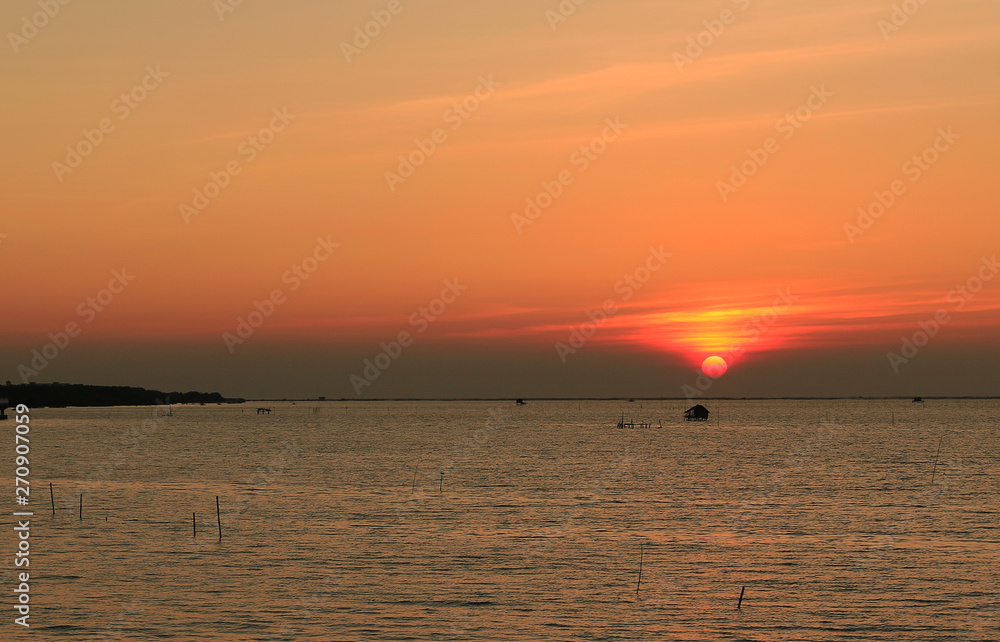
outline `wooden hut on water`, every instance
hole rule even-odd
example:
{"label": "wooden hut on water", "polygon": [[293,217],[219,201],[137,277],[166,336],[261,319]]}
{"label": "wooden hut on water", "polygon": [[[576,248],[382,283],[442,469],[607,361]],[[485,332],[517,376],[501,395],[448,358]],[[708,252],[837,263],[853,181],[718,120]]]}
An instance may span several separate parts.
{"label": "wooden hut on water", "polygon": [[709,417],[709,410],[702,405],[698,404],[685,411],[684,416],[687,421],[707,421]]}

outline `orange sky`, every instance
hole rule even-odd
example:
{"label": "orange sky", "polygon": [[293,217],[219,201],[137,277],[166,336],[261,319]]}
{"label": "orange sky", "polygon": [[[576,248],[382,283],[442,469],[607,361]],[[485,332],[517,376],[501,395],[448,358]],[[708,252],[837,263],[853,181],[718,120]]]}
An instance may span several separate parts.
{"label": "orange sky", "polygon": [[[247,1],[219,15],[223,0],[183,0],[159,3],[69,2],[36,31],[24,23],[41,10],[35,1],[11,0],[0,9],[7,44],[0,65],[4,90],[0,263],[8,277],[0,355],[7,379],[68,322],[81,322],[82,332],[36,379],[218,389],[227,394],[354,396],[349,378],[400,332],[413,332],[416,345],[363,395],[452,394],[446,376],[437,388],[420,381],[420,364],[444,357],[482,375],[464,394],[533,394],[518,386],[519,371],[552,365],[537,394],[574,395],[586,374],[629,382],[635,358],[661,364],[662,378],[640,386],[645,393],[676,397],[704,358],[744,342],[745,351],[718,388],[737,395],[745,389],[723,382],[773,363],[864,355],[866,388],[849,394],[908,394],[909,385],[933,391],[941,362],[960,373],[970,394],[1000,394],[995,368],[984,374],[979,356],[1000,352],[1000,282],[987,267],[1000,250],[996,171],[1000,6],[988,1],[928,2],[911,16],[893,15],[892,3],[738,0],[703,3],[590,0],[556,23],[559,2]],[[949,318],[921,355],[895,373],[887,356],[941,309]],[[563,365],[557,345],[609,299],[617,309]],[[276,288],[286,297],[258,329],[235,347],[223,338]],[[448,278],[468,287],[421,333],[411,316],[440,296]],[[122,268],[136,278],[93,318],[81,308]],[[338,245],[306,280],[285,274],[317,251],[318,237]],[[651,247],[669,255],[639,288],[619,283],[649,261]],[[898,192],[884,214],[859,228],[859,211],[894,189]],[[213,174],[227,185],[196,214],[190,208]],[[419,148],[435,151],[401,181],[399,159]],[[374,13],[386,23],[364,48],[350,49]],[[793,293],[796,302],[762,325],[778,290]],[[536,200],[546,184],[559,195],[527,220],[526,199]],[[71,168],[66,147],[87,149],[85,129],[100,144]],[[572,372],[588,351],[610,361]],[[733,168],[747,163],[754,174],[733,188]],[[977,277],[985,283],[973,296],[952,292]],[[159,358],[179,359],[168,375],[148,366]],[[516,364],[523,365],[487,375],[496,359]],[[775,377],[773,395],[798,376]],[[284,349],[280,372],[266,364]]]}

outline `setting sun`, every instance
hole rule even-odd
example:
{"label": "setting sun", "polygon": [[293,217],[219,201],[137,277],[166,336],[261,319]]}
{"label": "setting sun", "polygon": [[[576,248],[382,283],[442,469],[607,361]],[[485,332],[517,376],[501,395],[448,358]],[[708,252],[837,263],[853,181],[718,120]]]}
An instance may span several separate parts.
{"label": "setting sun", "polygon": [[267,398],[685,396],[692,376],[713,376],[712,396],[999,394],[993,370],[1000,353],[999,220],[1000,194],[989,185],[1000,133],[995,117],[1000,92],[990,73],[1000,33],[994,2],[906,3],[915,17],[867,2],[723,1],[723,7],[649,1],[513,3],[183,0],[126,3],[14,0],[0,5],[8,37],[6,126],[0,247],[13,314],[6,315],[0,342],[1,381],[127,383]]}
{"label": "setting sun", "polygon": [[724,359],[718,356],[711,356],[706,358],[702,364],[702,371],[707,375],[713,378],[721,377],[728,369],[728,365]]}

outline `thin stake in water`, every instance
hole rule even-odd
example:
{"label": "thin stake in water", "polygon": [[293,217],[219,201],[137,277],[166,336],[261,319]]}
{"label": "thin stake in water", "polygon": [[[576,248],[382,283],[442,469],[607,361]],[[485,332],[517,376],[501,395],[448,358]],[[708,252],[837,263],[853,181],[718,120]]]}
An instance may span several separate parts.
{"label": "thin stake in water", "polygon": [[192,519],[193,535],[196,539],[196,515],[193,511],[192,515]]}
{"label": "thin stake in water", "polygon": [[641,582],[643,563],[643,545],[644,544],[640,543],[640,561],[636,592],[637,598],[639,595]]}
{"label": "thin stake in water", "polygon": [[443,480],[444,474],[442,471],[440,475],[439,489],[439,493],[443,492]]}
{"label": "thin stake in water", "polygon": [[217,513],[217,517],[219,533],[219,541],[221,542],[222,538],[221,515],[219,504],[219,496],[216,496]]}
{"label": "thin stake in water", "polygon": [[53,487],[51,481],[49,484],[50,490],[50,498],[53,517],[55,514],[54,500]]}
{"label": "thin stake in water", "polygon": [[741,611],[741,605],[744,594],[745,589],[744,585],[741,589],[741,591],[738,603],[737,609]]}
{"label": "thin stake in water", "polygon": [[82,511],[83,499],[83,495],[81,492],[79,499],[79,520],[83,521],[82,520]]}
{"label": "thin stake in water", "polygon": [[936,468],[941,447],[941,442],[943,441],[943,437],[939,439],[939,443],[936,454],[933,468],[932,473],[931,486],[934,482],[934,478],[936,474]]}

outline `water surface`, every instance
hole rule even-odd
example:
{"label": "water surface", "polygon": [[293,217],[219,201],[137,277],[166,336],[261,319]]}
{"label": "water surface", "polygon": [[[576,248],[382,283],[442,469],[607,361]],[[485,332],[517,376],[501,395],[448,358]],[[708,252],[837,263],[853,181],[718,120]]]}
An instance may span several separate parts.
{"label": "water surface", "polygon": [[[712,422],[682,422],[683,402],[477,402],[307,402],[270,404],[275,413],[258,417],[250,406],[179,406],[168,417],[147,408],[43,409],[32,411],[32,631],[34,639],[136,640],[1000,640],[997,401],[708,401]],[[621,414],[654,424],[653,429],[615,429]],[[10,608],[3,636],[27,639]],[[56,516],[51,515],[47,483],[55,485]],[[219,542],[215,497],[220,497],[223,539]],[[4,458],[3,476],[12,478],[11,458]],[[17,546],[8,528],[5,549]]]}

